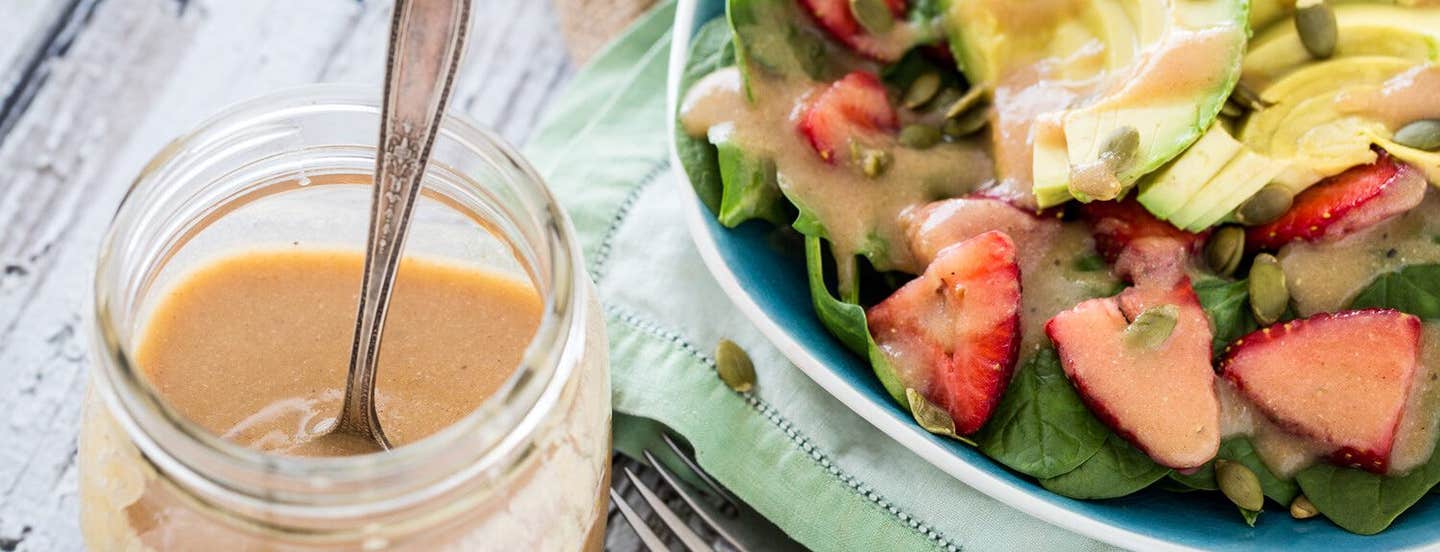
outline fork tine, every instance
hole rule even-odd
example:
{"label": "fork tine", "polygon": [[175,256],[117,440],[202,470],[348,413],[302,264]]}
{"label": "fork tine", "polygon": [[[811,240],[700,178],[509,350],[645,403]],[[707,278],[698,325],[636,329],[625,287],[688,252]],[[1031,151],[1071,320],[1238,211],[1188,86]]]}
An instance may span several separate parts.
{"label": "fork tine", "polygon": [[[739,508],[737,499],[718,483],[680,448],[678,444],[667,432],[662,435],[664,441],[676,456],[715,494],[735,510]],[[652,460],[651,464],[658,464]]]}
{"label": "fork tine", "polygon": [[641,482],[629,468],[624,468],[625,474],[651,508],[690,552],[715,552],[693,530],[660,500],[658,496]]}
{"label": "fork tine", "polygon": [[637,514],[614,488],[610,488],[609,491],[611,499],[621,513],[623,517],[636,533],[642,542],[650,552],[669,552],[663,542],[645,523],[643,519]]}
{"label": "fork tine", "polygon": [[697,515],[731,547],[738,552],[748,552],[746,548],[740,545],[735,538],[713,519],[706,509],[700,506],[690,490],[679,481],[678,477],[656,458],[647,448],[642,452],[651,467],[657,471],[665,482],[683,499],[693,512]]}

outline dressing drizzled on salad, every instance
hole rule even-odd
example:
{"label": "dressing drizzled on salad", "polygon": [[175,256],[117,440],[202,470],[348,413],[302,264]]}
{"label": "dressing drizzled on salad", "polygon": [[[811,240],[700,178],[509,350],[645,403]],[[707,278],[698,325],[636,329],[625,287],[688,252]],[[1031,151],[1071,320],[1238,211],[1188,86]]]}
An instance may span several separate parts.
{"label": "dressing drizzled on salad", "polygon": [[[678,119],[677,150],[700,197],[727,227],[759,219],[803,234],[817,316],[843,343],[869,359],[880,382],[902,407],[928,413],[922,427],[966,442],[1058,494],[1089,499],[1120,497],[1150,487],[1222,490],[1253,526],[1266,499],[1304,518],[1319,512],[1350,532],[1378,533],[1440,481],[1434,454],[1440,396],[1440,283],[1440,200],[1430,188],[1440,180],[1440,71],[1428,44],[1440,39],[1440,6],[1225,0],[1056,0],[1047,2],[858,0],[728,0],[727,16],[700,29],[693,44]],[[951,424],[934,424],[935,411],[949,415]],[[1385,488],[1383,502],[1365,489]]]}

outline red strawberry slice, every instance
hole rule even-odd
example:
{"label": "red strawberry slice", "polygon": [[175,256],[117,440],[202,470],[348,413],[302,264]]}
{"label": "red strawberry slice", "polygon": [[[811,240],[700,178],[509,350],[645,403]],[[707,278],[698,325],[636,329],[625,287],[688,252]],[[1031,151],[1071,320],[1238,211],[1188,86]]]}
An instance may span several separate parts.
{"label": "red strawberry slice", "polygon": [[891,363],[903,385],[921,392],[926,398],[951,414],[960,435],[976,432],[989,418],[1010,380],[1020,341],[1020,276],[1012,240],[1002,232],[991,231],[943,249],[922,276],[910,282],[867,312],[870,332]]}
{"label": "red strawberry slice", "polygon": [[1424,177],[1411,166],[1396,161],[1382,150],[1377,150],[1377,161],[1369,165],[1358,166],[1324,180],[1297,195],[1290,210],[1273,222],[1247,230],[1247,243],[1254,249],[1274,250],[1294,240],[1318,241],[1324,239],[1337,239],[1405,212],[1419,204],[1423,200],[1426,184]]}
{"label": "red strawberry slice", "polygon": [[799,130],[824,160],[833,164],[837,161],[838,152],[843,152],[850,140],[893,131],[898,127],[898,116],[889,102],[885,86],[872,74],[861,71],[854,71],[812,96],[806,104],[797,126]]}
{"label": "red strawberry slice", "polygon": [[1054,217],[1043,218],[1017,208],[1002,200],[971,196],[937,201],[905,211],[901,217],[911,251],[921,266],[928,266],[940,251],[949,246],[969,239],[991,230],[1002,231],[1014,241],[1023,266],[1028,267],[1028,261],[1036,260],[1048,250],[1050,243],[1061,229],[1060,221]]}
{"label": "red strawberry slice", "polygon": [[1208,234],[1187,232],[1155,217],[1132,197],[1121,201],[1101,201],[1086,203],[1081,206],[1081,215],[1090,225],[1095,238],[1097,251],[1115,266],[1116,273],[1139,284],[1141,279],[1151,279],[1156,286],[1167,287],[1174,285],[1184,276],[1185,265],[1190,256],[1202,248]]}
{"label": "red strawberry slice", "polygon": [[[898,51],[894,48],[888,48],[880,41],[866,31],[854,17],[850,9],[848,0],[801,0],[822,27],[837,40],[861,54],[880,61],[895,61],[903,51]],[[884,0],[887,6],[894,17],[898,20],[905,16],[906,0]]]}
{"label": "red strawberry slice", "polygon": [[1406,406],[1419,363],[1421,324],[1417,317],[1392,310],[1372,309],[1319,315],[1266,328],[1233,342],[1221,364],[1222,375],[1272,420],[1296,433],[1313,438],[1332,449],[1332,462],[1378,473],[1385,473],[1399,423]]}
{"label": "red strawberry slice", "polygon": [[[1214,375],[1211,365],[1211,328],[1187,278],[1170,287],[1150,286],[1131,287],[1117,297],[1088,300],[1050,319],[1045,329],[1058,350],[1063,369],[1092,412],[1113,429],[1161,465],[1181,470],[1199,467],[1215,456],[1219,446],[1219,403],[1214,390]],[[1172,333],[1157,345],[1138,342],[1126,335],[1129,323],[1147,309],[1171,304],[1179,311]]]}

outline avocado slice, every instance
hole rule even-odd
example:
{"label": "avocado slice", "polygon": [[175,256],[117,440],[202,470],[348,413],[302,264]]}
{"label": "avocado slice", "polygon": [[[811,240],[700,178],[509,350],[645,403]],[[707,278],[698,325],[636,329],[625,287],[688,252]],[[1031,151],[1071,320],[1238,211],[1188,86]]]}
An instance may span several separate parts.
{"label": "avocado slice", "polygon": [[[1362,4],[1347,4],[1334,7],[1338,31],[1337,51],[1332,58],[1355,56],[1390,56],[1419,62],[1440,60],[1440,8],[1410,8],[1392,5]],[[1302,66],[1314,61],[1301,44],[1295,26],[1288,19],[1278,22],[1263,31],[1251,42],[1243,64],[1243,83],[1258,91],[1269,87],[1278,79]]]}
{"label": "avocado slice", "polygon": [[1139,185],[1137,200],[1159,219],[1168,220],[1184,207],[1189,200],[1200,192],[1244,147],[1217,123],[1212,126],[1197,142],[1166,167],[1146,177]]}
{"label": "avocado slice", "polygon": [[1267,184],[1284,169],[1284,164],[1268,157],[1242,148],[1215,176],[1169,220],[1172,224],[1192,232],[1199,232],[1219,222]]}
{"label": "avocado slice", "polygon": [[[1071,169],[1100,163],[1106,140],[1124,127],[1134,128],[1140,137],[1137,152],[1116,174],[1123,189],[1171,160],[1197,140],[1212,123],[1238,78],[1247,32],[1247,0],[1190,0],[1171,2],[1140,0],[1045,0],[1005,3],[994,0],[949,0],[944,22],[958,64],[972,82],[993,84],[1013,82],[1011,76],[1034,70],[1038,61],[1063,59],[1042,80],[1095,83],[1073,106],[1035,118],[1031,176],[1037,204],[1043,208],[1070,200]],[[1085,56],[1085,50],[1098,43],[1105,47],[1097,56]]]}

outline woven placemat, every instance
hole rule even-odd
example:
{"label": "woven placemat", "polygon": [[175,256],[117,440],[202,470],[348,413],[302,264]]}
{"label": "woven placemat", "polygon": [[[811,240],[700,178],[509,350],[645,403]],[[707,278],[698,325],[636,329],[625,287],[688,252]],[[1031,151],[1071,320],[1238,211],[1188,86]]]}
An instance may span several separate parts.
{"label": "woven placemat", "polygon": [[576,65],[583,64],[599,49],[655,4],[657,0],[552,0],[560,21],[561,31],[566,40],[567,51]]}

